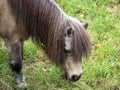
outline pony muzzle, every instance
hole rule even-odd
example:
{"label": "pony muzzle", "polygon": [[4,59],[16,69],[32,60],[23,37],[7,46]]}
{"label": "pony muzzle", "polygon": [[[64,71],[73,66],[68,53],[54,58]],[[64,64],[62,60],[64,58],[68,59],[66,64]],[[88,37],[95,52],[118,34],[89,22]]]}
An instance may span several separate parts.
{"label": "pony muzzle", "polygon": [[82,72],[80,75],[76,75],[74,74],[70,76],[69,76],[67,72],[65,72],[65,78],[73,82],[75,82],[79,80],[81,78],[82,74]]}

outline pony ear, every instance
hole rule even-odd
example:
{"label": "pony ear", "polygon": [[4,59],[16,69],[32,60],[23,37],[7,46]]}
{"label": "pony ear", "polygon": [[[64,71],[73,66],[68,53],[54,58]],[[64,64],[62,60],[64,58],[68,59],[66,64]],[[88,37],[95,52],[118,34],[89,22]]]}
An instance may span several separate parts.
{"label": "pony ear", "polygon": [[75,32],[74,31],[72,27],[68,27],[66,30],[66,35],[70,36],[71,35]]}
{"label": "pony ear", "polygon": [[88,28],[88,23],[86,22],[82,22],[83,27],[87,30]]}

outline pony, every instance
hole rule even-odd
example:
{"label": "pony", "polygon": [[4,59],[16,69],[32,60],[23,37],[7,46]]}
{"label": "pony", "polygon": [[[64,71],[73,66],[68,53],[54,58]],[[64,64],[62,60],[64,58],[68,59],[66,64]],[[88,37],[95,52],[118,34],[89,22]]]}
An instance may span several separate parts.
{"label": "pony", "polygon": [[22,64],[23,58],[23,49],[24,41],[28,40],[31,37],[34,43],[35,42],[38,46],[42,46],[47,54],[51,61],[60,66],[61,68],[65,73],[66,78],[74,82],[79,80],[82,74],[82,57],[84,56],[88,56],[90,52],[91,48],[91,43],[89,35],[87,31],[88,25],[88,23],[80,21],[73,17],[67,15],[57,4],[54,0],[1,0],[0,3],[0,37],[4,39],[7,49],[9,57],[9,65],[12,71],[16,76],[15,78],[16,82],[21,86],[19,87],[26,87],[26,83],[23,74],[22,70],[23,62]]}

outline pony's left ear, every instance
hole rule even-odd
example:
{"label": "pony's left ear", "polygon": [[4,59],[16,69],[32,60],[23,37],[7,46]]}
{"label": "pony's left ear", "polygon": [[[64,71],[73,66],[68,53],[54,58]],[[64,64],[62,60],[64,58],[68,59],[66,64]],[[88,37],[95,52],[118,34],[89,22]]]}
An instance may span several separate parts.
{"label": "pony's left ear", "polygon": [[83,27],[87,30],[88,28],[88,23],[86,22],[82,22]]}
{"label": "pony's left ear", "polygon": [[74,31],[72,27],[68,27],[66,30],[66,35],[68,36],[73,35]]}

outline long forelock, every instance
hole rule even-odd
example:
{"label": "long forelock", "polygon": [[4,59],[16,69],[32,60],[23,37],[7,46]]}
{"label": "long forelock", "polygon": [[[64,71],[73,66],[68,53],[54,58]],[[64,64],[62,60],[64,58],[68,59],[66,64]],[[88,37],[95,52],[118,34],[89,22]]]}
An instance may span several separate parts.
{"label": "long forelock", "polygon": [[85,56],[87,57],[89,55],[91,48],[91,43],[90,38],[88,34],[87,30],[85,30],[85,29],[81,24],[79,21],[75,20],[71,20],[71,26],[73,27],[74,31],[73,39],[72,46],[72,53],[75,61],[76,60],[82,60],[82,57]]}

